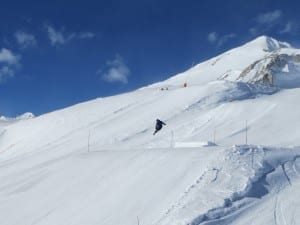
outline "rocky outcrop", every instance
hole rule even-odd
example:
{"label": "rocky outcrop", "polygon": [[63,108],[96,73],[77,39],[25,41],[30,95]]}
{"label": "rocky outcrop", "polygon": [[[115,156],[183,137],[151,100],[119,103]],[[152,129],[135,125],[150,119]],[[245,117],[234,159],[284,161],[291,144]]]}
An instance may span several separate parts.
{"label": "rocky outcrop", "polygon": [[285,87],[294,87],[296,83],[300,85],[300,51],[296,54],[293,52],[281,52],[280,50],[276,50],[265,57],[261,59],[254,62],[243,70],[241,71],[228,71],[219,78],[220,79],[250,83],[256,84],[260,84],[272,86]]}

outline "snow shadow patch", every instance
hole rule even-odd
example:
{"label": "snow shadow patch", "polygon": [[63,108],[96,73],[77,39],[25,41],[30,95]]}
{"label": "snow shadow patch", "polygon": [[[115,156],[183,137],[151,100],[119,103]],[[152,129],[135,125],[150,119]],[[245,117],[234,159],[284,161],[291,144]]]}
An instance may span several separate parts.
{"label": "snow shadow patch", "polygon": [[261,198],[267,195],[270,192],[267,188],[268,184],[266,180],[268,174],[272,173],[276,169],[272,169],[259,178],[258,180],[252,183],[250,187],[246,192],[233,194],[231,198],[224,199],[224,203],[221,207],[215,208],[210,210],[206,213],[196,218],[190,223],[187,225],[191,225],[210,224],[222,224],[222,220],[223,221],[231,218],[226,218],[238,211],[243,210],[243,208],[255,201],[255,198]]}
{"label": "snow shadow patch", "polygon": [[241,82],[219,81],[215,81],[211,83],[210,82],[209,87],[210,91],[198,101],[188,107],[186,110],[199,109],[211,108],[226,102],[240,101],[244,100],[253,99],[261,97],[265,95],[271,95],[279,91],[279,89],[275,87],[268,86],[256,84],[252,84]]}

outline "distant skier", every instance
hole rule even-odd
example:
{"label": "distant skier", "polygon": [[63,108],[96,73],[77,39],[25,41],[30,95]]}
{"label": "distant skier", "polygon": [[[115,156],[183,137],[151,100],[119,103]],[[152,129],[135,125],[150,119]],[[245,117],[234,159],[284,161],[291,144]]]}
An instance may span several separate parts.
{"label": "distant skier", "polygon": [[156,123],[155,130],[153,134],[154,135],[160,130],[162,129],[163,125],[165,125],[167,124],[162,121],[158,119],[157,118]]}

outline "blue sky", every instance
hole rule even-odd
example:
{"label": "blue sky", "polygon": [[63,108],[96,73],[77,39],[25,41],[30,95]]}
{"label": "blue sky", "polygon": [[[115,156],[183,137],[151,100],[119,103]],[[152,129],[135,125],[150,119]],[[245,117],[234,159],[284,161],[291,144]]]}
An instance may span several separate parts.
{"label": "blue sky", "polygon": [[67,0],[23,1],[5,0],[1,2],[0,26],[0,114],[8,116],[16,116],[28,111],[38,115],[98,97],[108,96],[130,91],[145,85],[165,79],[189,68],[194,64],[210,58],[231,48],[251,40],[260,35],[268,35],[281,40],[289,42],[299,48],[300,17],[299,15],[300,1],[258,0],[244,1],[230,0],[226,1],[172,0],[104,0],[93,1],[87,0]]}

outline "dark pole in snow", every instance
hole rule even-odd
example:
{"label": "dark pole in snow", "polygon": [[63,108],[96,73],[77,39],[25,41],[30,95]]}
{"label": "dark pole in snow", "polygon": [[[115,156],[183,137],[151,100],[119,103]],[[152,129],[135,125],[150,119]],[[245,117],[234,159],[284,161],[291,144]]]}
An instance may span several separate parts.
{"label": "dark pole in snow", "polygon": [[171,134],[171,146],[169,147],[174,148],[174,132],[172,129]]}
{"label": "dark pole in snow", "polygon": [[90,152],[90,130],[89,128],[88,141],[88,152]]}
{"label": "dark pole in snow", "polygon": [[253,164],[254,166],[254,148],[251,148],[251,161],[252,169],[254,169]]}
{"label": "dark pole in snow", "polygon": [[214,135],[213,142],[216,143],[216,128],[214,128]]}
{"label": "dark pole in snow", "polygon": [[247,138],[248,140],[247,133],[248,133],[247,128],[247,119],[246,122],[246,146],[247,144]]}

